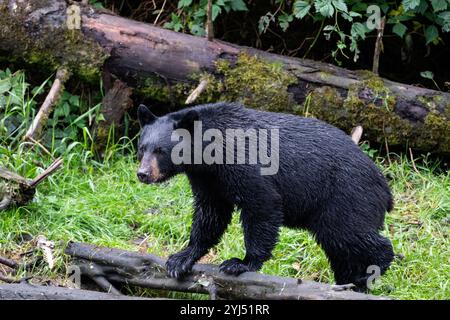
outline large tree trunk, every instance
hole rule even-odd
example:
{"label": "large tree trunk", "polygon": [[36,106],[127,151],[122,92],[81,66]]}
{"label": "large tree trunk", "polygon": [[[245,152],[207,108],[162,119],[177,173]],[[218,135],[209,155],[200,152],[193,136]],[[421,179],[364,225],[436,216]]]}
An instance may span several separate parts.
{"label": "large tree trunk", "polygon": [[1,49],[11,55],[24,57],[29,62],[45,63],[55,69],[63,64],[77,75],[87,79],[95,78],[103,68],[152,98],[173,103],[181,103],[197,85],[200,79],[207,80],[209,84],[196,102],[206,102],[220,100],[238,100],[254,108],[318,117],[347,131],[359,124],[365,128],[365,139],[395,146],[408,146],[420,150],[450,155],[450,94],[397,83],[380,78],[367,71],[350,71],[327,64],[276,55],[249,48],[173,32],[117,16],[109,12],[95,10],[87,6],[81,7],[82,21],[80,30],[67,30],[66,4],[64,0],[31,1],[0,0],[0,37]]}

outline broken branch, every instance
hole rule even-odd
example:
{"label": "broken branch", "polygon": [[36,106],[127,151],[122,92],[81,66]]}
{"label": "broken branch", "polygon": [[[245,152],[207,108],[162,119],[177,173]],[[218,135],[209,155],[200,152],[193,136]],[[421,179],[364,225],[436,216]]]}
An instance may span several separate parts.
{"label": "broken branch", "polygon": [[267,275],[254,272],[247,272],[237,277],[224,274],[214,265],[196,264],[190,274],[181,280],[174,279],[167,276],[165,269],[165,259],[151,254],[144,254],[117,249],[93,246],[93,245],[71,242],[64,251],[74,259],[74,263],[79,267],[82,275],[90,278],[103,277],[112,283],[125,284],[147,288],[209,294],[212,298],[233,299],[348,299],[359,299],[368,300],[385,298],[344,290],[339,286],[335,286],[309,281],[304,281],[297,279]]}
{"label": "broken branch", "polygon": [[38,113],[32,123],[30,127],[25,135],[25,139],[38,139],[41,134],[42,130],[54,108],[55,105],[59,99],[61,93],[64,87],[64,83],[66,82],[70,75],[67,69],[61,67],[56,74],[56,78]]}

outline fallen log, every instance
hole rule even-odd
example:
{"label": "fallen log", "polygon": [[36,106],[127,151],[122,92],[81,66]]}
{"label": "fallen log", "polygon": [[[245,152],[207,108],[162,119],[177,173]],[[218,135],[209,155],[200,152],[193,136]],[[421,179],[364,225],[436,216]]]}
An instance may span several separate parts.
{"label": "fallen log", "polygon": [[11,56],[22,56],[29,62],[45,64],[55,69],[66,65],[71,72],[87,80],[98,77],[103,67],[145,95],[158,100],[182,105],[186,98],[198,85],[198,81],[208,78],[208,85],[196,102],[210,102],[220,100],[237,100],[256,108],[318,117],[349,132],[356,124],[364,127],[364,139],[392,146],[409,147],[422,151],[450,155],[450,94],[393,82],[379,77],[368,71],[350,71],[323,63],[271,54],[250,48],[174,32],[117,16],[105,10],[97,10],[85,5],[71,13],[80,12],[81,29],[67,30],[67,3],[63,0],[32,1],[0,0],[0,39],[2,50]]}
{"label": "fallen log", "polygon": [[167,277],[164,266],[166,260],[151,254],[144,254],[111,248],[99,247],[87,244],[70,242],[64,252],[72,257],[74,265],[78,267],[82,275],[92,279],[103,279],[115,284],[125,284],[147,288],[176,291],[209,294],[211,298],[230,299],[254,299],[301,300],[329,300],[333,299],[342,300],[358,299],[363,300],[377,300],[386,298],[345,290],[350,286],[334,286],[310,281],[267,275],[254,272],[247,272],[237,277],[226,275],[218,271],[218,267],[214,265],[200,264],[195,265],[191,274],[181,280]]}
{"label": "fallen log", "polygon": [[100,292],[86,290],[72,289],[62,287],[42,286],[33,285],[25,283],[19,284],[0,284],[0,300],[148,300],[144,298],[120,295],[116,295]]}

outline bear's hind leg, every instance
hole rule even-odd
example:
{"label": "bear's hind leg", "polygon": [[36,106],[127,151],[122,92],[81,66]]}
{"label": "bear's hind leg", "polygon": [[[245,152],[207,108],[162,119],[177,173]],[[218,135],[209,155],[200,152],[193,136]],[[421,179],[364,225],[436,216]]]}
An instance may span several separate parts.
{"label": "bear's hind leg", "polygon": [[[366,290],[368,285],[369,277],[374,275],[374,271],[378,269],[381,276],[388,268],[394,257],[392,246],[388,239],[380,235],[375,231],[368,231],[364,232],[358,231],[341,230],[331,229],[333,230],[325,229],[315,233],[316,239],[325,252],[330,262],[331,267],[334,273],[336,284],[340,285],[352,283],[356,286],[358,290]],[[372,268],[368,269],[370,265]]]}

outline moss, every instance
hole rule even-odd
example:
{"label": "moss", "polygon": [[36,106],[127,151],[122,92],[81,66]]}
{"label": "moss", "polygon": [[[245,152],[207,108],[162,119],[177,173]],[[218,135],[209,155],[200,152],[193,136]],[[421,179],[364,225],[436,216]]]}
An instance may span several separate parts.
{"label": "moss", "polygon": [[220,81],[211,79],[210,91],[207,91],[207,96],[211,99],[226,101],[238,101],[248,106],[263,110],[283,112],[288,112],[293,111],[296,104],[288,90],[290,85],[297,83],[297,78],[285,70],[283,63],[272,63],[246,53],[241,53],[238,57],[236,62],[233,66],[226,60],[219,59],[216,63],[216,70],[224,78]]}
{"label": "moss", "polygon": [[450,154],[450,120],[447,118],[436,112],[432,111],[426,116],[423,127],[420,129],[420,133],[417,136],[417,140],[415,144],[430,150],[438,151],[442,153]]}
{"label": "moss", "polygon": [[[41,19],[34,17],[32,22],[27,12],[30,12],[29,2],[17,3],[13,20],[6,5],[0,5],[0,25],[7,26],[0,31],[0,40],[4,49],[12,53],[13,56],[21,56],[27,63],[34,64],[39,63],[40,68],[44,67],[51,70],[55,70],[63,65],[70,69],[74,74],[84,80],[92,82],[99,79],[101,67],[108,56],[99,44],[87,38],[78,30],[68,30],[65,26],[64,21],[52,21],[51,24],[42,22]],[[31,11],[46,8],[48,1],[37,1],[32,4]],[[41,13],[48,16],[52,14],[52,10],[48,10],[48,13]],[[46,17],[49,21],[53,18]],[[39,23],[39,27],[35,26]]]}
{"label": "moss", "polygon": [[205,72],[201,72],[191,75],[191,81],[183,83],[179,82],[174,85],[169,85],[160,79],[156,78],[148,78],[138,87],[137,92],[161,102],[169,102],[183,104],[187,97],[196,87],[201,79],[208,79],[208,86],[195,102],[197,104],[221,101],[238,101],[248,106],[263,110],[287,112],[292,112],[296,104],[288,90],[289,86],[297,82],[297,78],[285,71],[282,63],[269,63],[257,57],[243,53],[238,56],[236,63],[232,65],[228,60],[220,59],[216,62],[216,76]]}
{"label": "moss", "polygon": [[185,82],[186,83],[179,82],[172,85],[167,83],[166,81],[159,77],[155,75],[156,76],[150,76],[144,79],[144,80],[137,84],[135,91],[136,93],[141,95],[163,103],[170,103],[178,105],[183,105],[187,97],[190,93],[195,87],[195,83]]}
{"label": "moss", "polygon": [[381,103],[376,97],[384,93],[385,98],[391,95],[378,81],[363,80],[361,83],[350,86],[346,99],[344,99],[335,88],[327,87],[321,87],[314,89],[311,93],[309,111],[313,116],[326,121],[344,130],[348,130],[357,125],[362,125],[366,134],[379,143],[383,143],[386,138],[390,145],[398,145],[404,142],[406,138],[412,133],[413,125],[407,120],[401,118],[390,110],[393,106],[394,101],[389,101]]}

